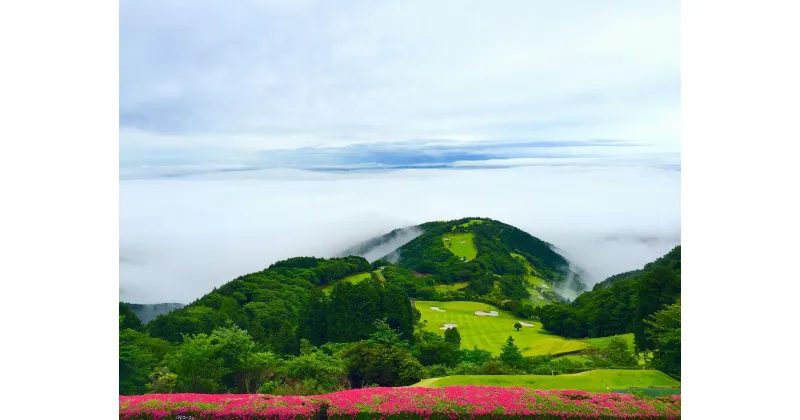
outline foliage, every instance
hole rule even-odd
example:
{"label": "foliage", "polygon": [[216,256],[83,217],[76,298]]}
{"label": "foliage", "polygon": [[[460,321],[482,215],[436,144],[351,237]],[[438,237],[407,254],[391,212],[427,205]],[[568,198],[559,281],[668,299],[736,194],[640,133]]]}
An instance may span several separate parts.
{"label": "foliage", "polygon": [[453,327],[445,330],[444,335],[444,340],[445,342],[453,344],[457,349],[460,348],[461,341],[461,337],[457,327]]}
{"label": "foliage", "polygon": [[299,310],[307,300],[309,293],[314,287],[329,284],[345,277],[370,270],[370,264],[363,258],[351,256],[335,259],[300,257],[277,262],[265,270],[238,277],[192,303],[182,308],[160,316],[148,323],[147,330],[153,336],[176,342],[181,341],[183,334],[210,334],[215,328],[224,326],[229,319],[250,333],[256,343],[270,346],[276,352],[291,353],[297,350],[296,332],[300,321]]}
{"label": "foliage", "polygon": [[301,355],[288,359],[282,369],[284,376],[284,385],[274,393],[286,395],[305,395],[326,393],[345,389],[348,384],[347,379],[347,368],[345,362],[341,359],[330,356],[312,346],[307,346]]}
{"label": "foliage", "polygon": [[124,395],[139,394],[144,393],[151,373],[171,349],[170,343],[160,339],[150,337],[146,334],[128,328],[119,331],[119,394]]}
{"label": "foliage", "polygon": [[452,342],[448,342],[445,338],[440,335],[426,331],[419,334],[414,347],[414,355],[422,365],[427,366],[435,365],[439,364],[451,366],[455,365],[459,360],[460,354],[458,345]]}
{"label": "foliage", "polygon": [[201,333],[190,336],[186,335],[180,346],[175,352],[168,355],[166,361],[169,368],[178,375],[178,387],[181,391],[214,393],[222,390],[221,380],[230,371],[225,368],[225,362],[220,355],[223,344],[218,342],[208,335]]}
{"label": "foliage", "polygon": [[147,394],[169,394],[174,391],[177,381],[177,375],[169,372],[169,370],[165,367],[161,367],[150,374],[149,378],[151,382],[146,385]]}
{"label": "foliage", "polygon": [[307,339],[317,346],[327,342],[353,342],[366,339],[375,331],[375,321],[382,319],[405,340],[413,340],[413,312],[410,300],[401,288],[392,284],[384,285],[380,280],[369,279],[356,284],[344,282],[335,283],[329,296],[317,291],[311,291],[300,314],[299,336]]}
{"label": "foliage", "polygon": [[654,368],[679,376],[681,372],[681,303],[679,298],[676,303],[666,306],[661,310],[654,313],[650,320],[644,320],[649,327],[646,331],[653,343],[655,343],[652,363]]}
{"label": "foliage", "polygon": [[499,357],[502,362],[507,365],[514,367],[521,365],[523,358],[522,354],[519,349],[514,342],[513,337],[509,336],[508,339],[502,349],[501,353]]}
{"label": "foliage", "polygon": [[580,338],[585,337],[601,337],[634,332],[637,350],[652,348],[653,343],[644,336],[644,320],[664,305],[672,303],[680,296],[680,245],[666,255],[653,262],[646,265],[639,273],[615,282],[609,286],[583,293],[570,304],[558,303],[537,308],[535,312],[547,331],[552,333],[568,337]]}
{"label": "foliage", "polygon": [[128,304],[123,302],[119,302],[119,316],[123,318],[120,324],[120,329],[131,329],[137,331],[142,331],[143,325],[141,321],[138,317],[133,311]]}
{"label": "foliage", "polygon": [[342,357],[346,361],[348,369],[348,376],[353,387],[360,387],[367,384],[376,384],[382,386],[399,386],[410,385],[420,380],[424,374],[424,369],[418,360],[414,358],[408,349],[399,345],[390,345],[366,341],[362,341],[353,345],[342,353]]}

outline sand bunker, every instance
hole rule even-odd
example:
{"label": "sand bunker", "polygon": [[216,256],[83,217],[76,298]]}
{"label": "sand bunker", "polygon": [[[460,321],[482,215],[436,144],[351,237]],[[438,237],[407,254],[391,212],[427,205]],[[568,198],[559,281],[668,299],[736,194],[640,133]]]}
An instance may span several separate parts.
{"label": "sand bunker", "polygon": [[441,330],[446,330],[452,328],[454,328],[458,326],[457,324],[444,324],[444,326],[439,328]]}
{"label": "sand bunker", "polygon": [[475,315],[482,316],[497,316],[500,314],[496,311],[485,312],[483,311],[477,311],[476,310]]}
{"label": "sand bunker", "polygon": [[461,244],[465,244],[465,241],[460,241]]}
{"label": "sand bunker", "polygon": [[539,300],[540,299],[543,299],[543,296],[542,295],[538,295]]}
{"label": "sand bunker", "polygon": [[439,308],[439,307],[433,306],[435,307],[430,307],[431,310],[440,312],[444,312],[447,311]]}
{"label": "sand bunker", "polygon": [[542,288],[549,288],[549,286],[545,284],[541,285]]}
{"label": "sand bunker", "polygon": [[519,324],[524,327],[533,327],[536,325],[525,322],[521,322],[520,320]]}

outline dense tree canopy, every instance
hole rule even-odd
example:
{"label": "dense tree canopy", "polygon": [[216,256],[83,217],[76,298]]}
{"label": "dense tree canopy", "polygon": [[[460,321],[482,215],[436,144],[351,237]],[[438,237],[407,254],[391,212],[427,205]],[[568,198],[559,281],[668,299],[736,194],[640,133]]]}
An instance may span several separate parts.
{"label": "dense tree canopy", "polygon": [[680,297],[681,290],[680,279],[680,245],[662,257],[646,266],[635,274],[627,274],[625,278],[614,282],[610,282],[610,286],[598,288],[582,294],[570,304],[555,304],[538,308],[536,312],[544,326],[550,332],[569,337],[599,337],[634,332],[637,349],[654,348],[654,341],[645,334],[645,319],[666,305],[673,303]]}
{"label": "dense tree canopy", "polygon": [[681,371],[681,304],[679,298],[676,303],[666,306],[661,310],[654,313],[650,318],[644,321],[647,326],[645,331],[652,343],[654,350],[653,367],[663,371],[680,377]]}

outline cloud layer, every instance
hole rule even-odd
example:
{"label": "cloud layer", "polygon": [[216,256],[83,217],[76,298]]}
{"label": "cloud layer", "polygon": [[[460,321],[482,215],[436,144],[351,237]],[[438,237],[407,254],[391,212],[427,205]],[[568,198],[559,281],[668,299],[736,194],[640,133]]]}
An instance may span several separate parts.
{"label": "cloud layer", "polygon": [[120,4],[120,135],[122,160],[130,165],[237,164],[252,160],[253,152],[359,144],[450,142],[460,144],[481,141],[497,142],[622,140],[646,144],[665,152],[679,151],[679,103],[680,87],[679,2],[597,1],[536,2],[523,0],[499,2],[471,1],[239,1],[234,4],[199,0],[129,0]]}
{"label": "cloud layer", "polygon": [[518,227],[563,249],[571,259],[585,268],[598,281],[612,274],[638,268],[668,251],[680,241],[680,172],[644,167],[533,167],[486,170],[407,170],[364,173],[336,173],[282,170],[217,173],[170,179],[121,180],[120,189],[120,299],[139,303],[188,302],[242,274],[260,270],[277,260],[300,255],[330,256],[365,239],[402,227],[433,220],[446,220],[471,216],[491,217]]}

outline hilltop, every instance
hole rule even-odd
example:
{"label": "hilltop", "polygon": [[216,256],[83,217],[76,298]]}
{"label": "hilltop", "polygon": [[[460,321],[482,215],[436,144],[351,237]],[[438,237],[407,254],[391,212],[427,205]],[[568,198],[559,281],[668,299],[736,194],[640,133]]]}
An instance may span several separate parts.
{"label": "hilltop", "polygon": [[[482,296],[493,303],[502,304],[502,300],[487,298],[492,294],[536,306],[556,301],[566,301],[564,295],[576,296],[587,289],[584,272],[556,251],[553,245],[513,226],[487,218],[472,217],[449,221],[436,221],[397,229],[346,249],[340,255],[357,255],[377,261],[394,262],[398,267],[409,270],[419,277],[431,277],[427,282],[441,290],[463,290],[467,294],[449,296],[455,298]],[[434,300],[438,297],[423,294],[418,297]]]}

